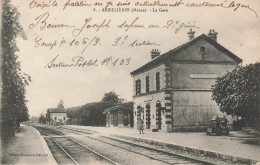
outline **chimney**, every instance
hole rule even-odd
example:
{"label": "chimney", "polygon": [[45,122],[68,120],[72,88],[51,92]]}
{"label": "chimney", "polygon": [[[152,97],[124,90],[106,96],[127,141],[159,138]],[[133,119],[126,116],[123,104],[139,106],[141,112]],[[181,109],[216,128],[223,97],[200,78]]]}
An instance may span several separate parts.
{"label": "chimney", "polygon": [[193,39],[194,37],[195,31],[191,31],[193,30],[191,28],[190,31],[186,34],[188,34],[189,41]]}
{"label": "chimney", "polygon": [[152,49],[151,54],[151,59],[153,59],[159,56],[160,55],[160,51],[157,49]]}
{"label": "chimney", "polygon": [[210,29],[209,34],[208,32],[208,37],[209,37],[213,40],[217,42],[217,35],[218,33],[213,30],[215,29]]}

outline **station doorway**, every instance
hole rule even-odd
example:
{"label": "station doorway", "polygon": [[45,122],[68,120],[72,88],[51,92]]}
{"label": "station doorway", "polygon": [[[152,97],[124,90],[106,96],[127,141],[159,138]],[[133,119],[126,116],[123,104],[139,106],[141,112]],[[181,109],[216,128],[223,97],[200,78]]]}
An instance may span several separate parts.
{"label": "station doorway", "polygon": [[160,130],[161,130],[162,123],[161,110],[161,103],[157,103],[156,106],[156,128]]}

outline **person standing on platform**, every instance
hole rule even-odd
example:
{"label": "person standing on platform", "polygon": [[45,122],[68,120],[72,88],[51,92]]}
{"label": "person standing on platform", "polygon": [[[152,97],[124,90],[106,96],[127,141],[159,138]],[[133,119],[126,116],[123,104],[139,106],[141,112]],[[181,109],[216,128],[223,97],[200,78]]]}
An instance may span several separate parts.
{"label": "person standing on platform", "polygon": [[144,134],[143,131],[143,125],[144,123],[142,119],[140,117],[137,122],[137,130],[138,128],[140,135],[141,133]]}

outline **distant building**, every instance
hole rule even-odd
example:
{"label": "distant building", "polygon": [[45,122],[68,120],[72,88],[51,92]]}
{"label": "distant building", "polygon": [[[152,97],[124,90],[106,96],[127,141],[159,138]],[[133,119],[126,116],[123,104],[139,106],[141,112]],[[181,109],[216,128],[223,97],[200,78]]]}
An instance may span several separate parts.
{"label": "distant building", "polygon": [[39,117],[33,116],[30,117],[30,122],[34,123],[39,122]]}
{"label": "distant building", "polygon": [[107,127],[114,126],[124,126],[133,127],[133,103],[131,102],[127,102],[104,110],[104,114],[106,114],[106,125]]}
{"label": "distant building", "polygon": [[51,108],[47,109],[47,114],[46,114],[48,122],[52,124],[56,123],[65,124],[66,124],[67,116],[67,110],[63,108]]}
{"label": "distant building", "polygon": [[217,42],[217,32],[211,29],[208,35],[203,34],[195,38],[194,37],[194,31],[191,30],[188,34],[189,41],[182,45],[161,55],[158,49],[151,50],[151,56],[152,60],[139,68],[130,73],[133,77],[134,119],[134,123],[135,127],[138,118],[142,118],[144,121],[146,129],[156,128],[160,130],[164,130],[169,132],[181,130],[186,131],[195,131],[204,129],[211,117],[215,115],[222,115],[216,103],[211,100],[211,85],[215,84],[216,78],[222,76],[228,71],[232,71],[242,60]]}

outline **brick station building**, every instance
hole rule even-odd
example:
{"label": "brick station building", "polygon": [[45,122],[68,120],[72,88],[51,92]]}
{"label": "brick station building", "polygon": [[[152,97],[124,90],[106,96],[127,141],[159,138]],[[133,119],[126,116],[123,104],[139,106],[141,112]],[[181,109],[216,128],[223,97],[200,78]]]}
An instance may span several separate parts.
{"label": "brick station building", "polygon": [[[194,37],[194,31],[190,30],[188,34],[189,41],[172,50],[161,55],[158,49],[153,49],[151,52],[151,61],[130,73],[133,77],[134,107],[134,127],[136,127],[137,122],[137,118],[141,117],[144,121],[146,130],[155,128],[169,132],[181,130],[186,131],[193,131],[204,130],[209,120],[216,115],[223,116],[215,102],[211,100],[211,85],[215,84],[216,78],[222,76],[228,71],[232,71],[242,60],[217,42],[217,35],[218,33],[211,29],[208,35],[203,34],[195,38]],[[230,116],[228,121],[232,123]]]}

